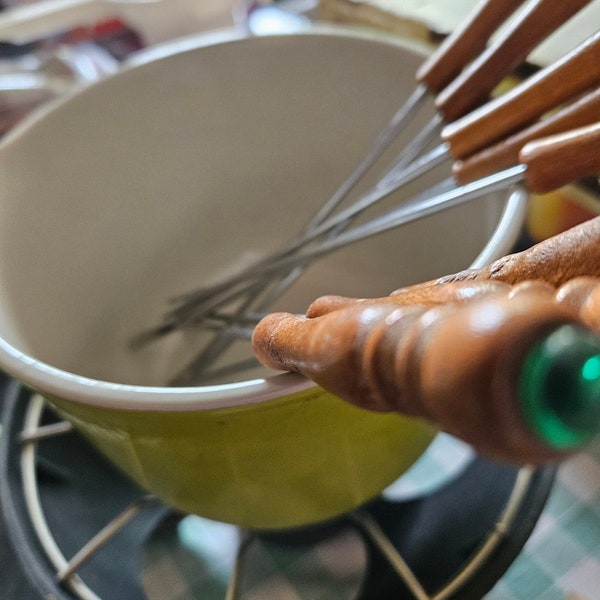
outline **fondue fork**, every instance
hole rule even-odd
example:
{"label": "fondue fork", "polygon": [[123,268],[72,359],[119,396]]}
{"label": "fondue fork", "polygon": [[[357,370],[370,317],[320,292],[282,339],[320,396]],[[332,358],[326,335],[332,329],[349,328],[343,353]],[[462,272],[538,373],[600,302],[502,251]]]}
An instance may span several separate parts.
{"label": "fondue fork", "polygon": [[[228,292],[243,279],[252,278],[254,269],[279,257],[293,252],[325,233],[349,223],[350,219],[407,183],[450,158],[463,159],[481,147],[469,141],[479,135],[477,125],[481,119],[482,127],[490,141],[495,141],[531,120],[556,107],[600,81],[600,31],[586,40],[561,60],[545,68],[509,92],[489,102],[446,128],[442,134],[447,140],[423,157],[413,162],[401,176],[390,177],[391,171],[370,191],[332,219],[326,219],[314,224],[281,251],[249,268],[239,275],[208,288],[189,293],[175,300],[181,302],[181,307],[197,305],[198,311],[202,310],[202,302],[211,298],[216,299],[221,291]],[[168,316],[180,316],[175,311]]]}
{"label": "fondue fork", "polygon": [[[436,50],[421,66],[416,74],[417,87],[376,138],[370,150],[333,195],[314,216],[304,229],[308,230],[329,216],[373,166],[419,110],[429,95],[435,98],[467,65],[480,56],[494,33],[515,11],[526,0],[481,0],[458,28],[444,40]],[[439,130],[443,117],[439,112],[429,125],[406,147],[397,160],[397,166],[404,165],[411,161]],[[494,47],[496,55],[500,52],[501,45],[497,43]]]}
{"label": "fondue fork", "polygon": [[[586,1],[565,2],[558,5],[550,0],[530,0],[509,26],[499,32],[497,39],[485,49],[461,72],[447,82],[434,99],[437,112],[430,123],[405,148],[387,176],[393,177],[401,174],[411,162],[436,136],[445,123],[451,123],[469,113],[488,100],[495,87],[502,79],[525,61],[530,52],[558,28],[590,3]],[[431,155],[432,168],[441,161],[443,153],[438,152]],[[426,62],[417,73],[425,80],[430,73]]]}
{"label": "fondue fork", "polygon": [[265,272],[308,262],[315,258],[366,238],[381,233],[435,213],[442,209],[448,209],[499,190],[507,189],[523,182],[531,193],[544,194],[584,177],[597,175],[600,171],[600,121],[571,131],[526,143],[519,153],[520,164],[432,196],[429,191],[416,195],[401,206],[343,233],[332,239],[323,241],[311,249],[286,257],[265,267]]}
{"label": "fondue fork", "polygon": [[326,240],[303,253],[282,257],[280,261],[264,267],[266,274],[272,269],[285,268],[304,263],[345,246],[400,226],[443,209],[448,209],[499,190],[503,190],[523,183],[531,193],[544,194],[584,177],[600,174],[600,121],[581,127],[528,142],[518,153],[519,164],[435,195],[426,192],[417,195],[401,206],[341,234],[334,239]]}
{"label": "fondue fork", "polygon": [[[372,148],[333,195],[317,213],[306,226],[303,231],[308,232],[331,214],[362,178],[373,166],[401,131],[406,124],[420,108],[429,94],[434,95],[440,92],[467,64],[475,59],[485,48],[490,38],[503,23],[504,23],[525,0],[481,0],[459,27],[453,32],[421,66],[416,75],[417,87],[401,108],[397,111],[384,129],[377,137]],[[137,336],[131,347],[140,347],[174,330],[169,323]],[[232,282],[228,282],[172,300],[198,302],[200,295],[208,297],[226,289]],[[496,44],[496,52],[500,52],[500,46]],[[294,280],[293,274],[288,280]]]}
{"label": "fondue fork", "polygon": [[[515,23],[508,27],[495,43],[466,69],[452,83],[456,82],[453,93],[438,94],[439,113],[451,114],[452,98],[463,105],[463,110],[467,110],[465,88],[467,81],[469,91],[473,90],[476,98],[487,90],[486,97],[503,76],[521,62],[534,47],[559,25],[588,3],[579,1],[561,4],[561,11],[548,10],[547,2],[543,0],[532,0]],[[153,331],[139,337],[133,344],[140,345],[181,326],[181,322],[167,322],[173,317],[179,318],[191,308],[191,314],[186,317],[189,322],[197,323],[200,317],[226,302],[230,301],[231,295],[225,294],[225,299],[219,301],[219,292],[231,289],[234,282],[230,280],[222,285],[180,298],[181,306],[167,316],[166,323]],[[206,348],[194,362],[199,370],[211,364],[235,338],[224,330],[210,346]],[[323,232],[319,228],[355,183],[351,184],[341,195],[336,195],[322,208],[299,236],[300,240],[316,231],[315,238]],[[247,294],[236,314],[242,315],[253,307],[265,286],[256,280],[243,291],[236,292],[236,297]],[[265,308],[301,274],[302,267],[287,274],[275,289],[271,289],[266,299],[261,300],[258,309]],[[349,225],[353,217],[362,210],[359,206],[354,213],[338,222],[327,234],[329,238],[334,238]],[[408,180],[419,174],[419,163],[405,169],[404,179]],[[281,255],[290,255],[296,252],[293,242],[292,247],[283,251]],[[259,273],[262,262],[273,263],[273,256],[256,265]],[[394,174],[394,186],[399,187],[398,175]],[[436,162],[447,159],[442,153]],[[506,17],[501,20],[496,17],[495,26]],[[255,269],[251,268],[247,274],[251,275]],[[511,12],[517,7],[512,3]],[[475,104],[481,100],[469,100]],[[398,114],[406,114],[402,108]],[[428,70],[423,69],[420,76]]]}
{"label": "fondue fork", "polygon": [[[469,126],[456,126],[447,141],[412,163],[399,174],[394,166],[380,181],[379,189],[373,190],[369,198],[361,198],[333,221],[327,219],[341,199],[338,192],[315,216],[302,232],[276,255],[265,258],[253,267],[249,267],[238,277],[242,278],[253,275],[253,269],[282,255],[294,252],[297,248],[320,235],[328,229],[343,228],[344,221],[450,158],[464,158],[468,154],[458,149],[466,147],[479,118],[489,131],[491,122],[496,123],[494,137],[489,140],[494,142],[504,133],[510,133],[519,123],[515,123],[515,114],[522,124],[582,92],[588,87],[600,81],[600,32],[587,40],[557,63],[545,68],[516,92],[485,105],[468,122]],[[477,93],[481,89],[482,81],[487,81],[490,92],[499,79],[497,74],[492,79],[487,69],[494,66],[506,50],[514,53],[513,44],[522,43],[528,36],[536,40],[537,22],[522,17],[508,28],[503,38],[494,44],[485,61],[478,61],[479,68],[486,70],[487,80],[482,75],[473,90]],[[237,284],[237,275],[221,283],[186,294],[174,299],[181,307],[198,305],[198,312],[204,302]],[[545,15],[548,10],[546,5],[538,1],[530,5],[538,10],[526,12],[527,16],[534,14],[538,17]],[[462,87],[461,104],[466,107],[466,97],[471,91]],[[471,66],[469,81],[474,82],[475,67]],[[450,102],[444,101],[445,109],[454,111]],[[557,19],[551,23],[556,27],[561,21]],[[166,316],[177,317],[174,311]],[[547,10],[540,13],[542,6]]]}
{"label": "fondue fork", "polygon": [[[514,117],[507,121],[507,115],[518,114],[521,122],[526,123],[545,112],[555,108],[556,104],[581,91],[591,84],[600,82],[600,32],[587,40],[556,64],[547,67],[506,94],[485,105],[477,112],[489,123],[495,123],[492,138],[500,136],[503,123],[508,122],[514,127]],[[317,239],[321,235],[348,223],[350,219],[394,191],[398,182],[387,181],[386,187],[380,184],[360,198],[344,212],[314,228],[312,233],[298,238],[289,248],[262,261],[253,267],[214,286],[178,298],[180,305],[165,315],[165,323],[158,328],[143,334],[134,343],[141,345],[188,322],[196,323],[205,314],[247,292],[252,294],[257,288],[256,278],[266,271],[270,272],[269,265],[298,250]],[[509,144],[504,141],[504,156],[498,167],[510,166],[518,163],[518,151],[526,141],[592,122],[597,106],[594,100],[597,94],[593,92],[590,99],[578,102],[555,115],[519,132],[517,140]],[[462,183],[466,183],[465,172],[483,152],[487,152],[486,167],[479,169],[478,175],[490,174],[496,167],[496,156],[500,157],[499,148],[482,150],[468,160],[455,162],[455,171]],[[468,127],[455,126],[451,141],[444,143],[442,151],[448,155],[446,144],[466,144],[463,140],[471,134],[477,120],[468,115]],[[413,172],[420,169],[420,163],[416,160]],[[453,182],[444,182],[447,188]],[[434,195],[437,190],[427,190]]]}
{"label": "fondue fork", "polygon": [[[406,204],[368,222],[355,227],[300,254],[284,257],[277,263],[268,266],[273,269],[285,269],[310,262],[318,257],[370,236],[378,234],[440,210],[440,206],[446,208],[459,205],[495,191],[504,189],[519,184],[524,184],[529,191],[537,193],[546,193],[580,178],[600,173],[600,120],[599,122],[563,133],[529,142],[519,152],[520,164],[431,197],[422,194],[418,195]],[[196,364],[193,360],[172,381],[177,384],[188,385],[197,380],[198,373]],[[220,374],[227,374],[227,370],[220,370]],[[239,363],[234,369],[240,368]]]}

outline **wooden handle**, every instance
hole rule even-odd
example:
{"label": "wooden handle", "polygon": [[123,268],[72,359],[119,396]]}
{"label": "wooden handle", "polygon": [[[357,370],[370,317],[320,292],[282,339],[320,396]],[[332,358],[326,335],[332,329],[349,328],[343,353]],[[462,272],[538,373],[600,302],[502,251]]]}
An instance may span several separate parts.
{"label": "wooden handle", "polygon": [[520,150],[530,141],[578,128],[593,123],[600,114],[600,86],[556,113],[464,159],[456,161],[453,166],[453,174],[458,183],[463,184],[518,164]]}
{"label": "wooden handle", "polygon": [[501,80],[523,62],[532,50],[559,27],[590,2],[590,0],[562,0],[558,3],[554,0],[530,0],[528,5],[485,51],[447,86],[439,94],[436,99],[436,107],[444,116],[448,123],[464,115],[486,101],[492,91]]}
{"label": "wooden handle", "polygon": [[555,286],[542,280],[524,280],[512,285],[504,282],[484,280],[468,281],[452,281],[439,285],[421,285],[399,288],[387,296],[371,298],[357,298],[337,296],[323,296],[313,301],[305,313],[308,318],[316,318],[332,312],[352,306],[360,306],[365,307],[384,304],[400,307],[420,306],[426,309],[446,304],[456,304],[476,301],[491,295],[505,295],[511,298],[524,294],[538,293],[542,295],[555,294],[555,300],[576,311],[587,325],[600,333],[600,276],[577,276],[561,285],[555,293]]}
{"label": "wooden handle", "polygon": [[512,89],[445,127],[441,136],[450,146],[450,152],[457,159],[464,158],[514,132],[551,110],[585,92],[600,82],[600,32],[597,32],[556,63],[545,68]]}
{"label": "wooden handle", "polygon": [[479,55],[485,48],[491,36],[525,0],[481,0],[460,26],[449,35],[440,45],[437,49],[419,68],[416,76],[418,81],[425,85],[432,94],[437,94],[453,80],[467,64]]}
{"label": "wooden handle", "polygon": [[415,288],[441,285],[456,281],[498,281],[513,284],[532,279],[541,280],[557,287],[576,277],[585,276],[600,277],[600,215],[543,241],[523,251],[505,256],[480,269],[469,269],[416,285]]}
{"label": "wooden handle", "polygon": [[600,174],[600,121],[595,124],[527,143],[519,153],[519,160],[527,166],[525,177],[528,188],[533,192],[541,194],[551,191],[584,177]]}
{"label": "wooden handle", "polygon": [[[278,313],[265,318],[256,328],[253,340],[256,355],[266,366],[300,372],[345,400],[367,409],[391,410],[426,419],[474,446],[478,451],[503,460],[518,463],[543,463],[565,456],[573,447],[557,447],[535,430],[527,419],[523,403],[529,394],[521,392],[525,364],[536,345],[566,324],[578,324],[575,334],[579,336],[581,321],[570,307],[559,303],[548,293],[534,287],[512,296],[504,292],[488,295],[473,301],[428,309],[417,306],[398,307],[391,304],[354,304],[313,319]],[[600,338],[592,337],[593,352],[600,352]],[[544,390],[544,382],[534,384]],[[597,415],[598,405],[591,409]]]}
{"label": "wooden handle", "polygon": [[596,277],[582,276],[571,280],[560,287],[556,292],[555,299],[564,305],[570,307],[577,312],[584,323],[596,332],[600,332],[600,278]]}
{"label": "wooden handle", "polygon": [[322,296],[311,303],[306,312],[307,317],[312,318],[320,316],[351,305],[360,304],[365,306],[384,303],[399,306],[410,306],[417,305],[425,307],[431,307],[453,302],[469,301],[475,298],[480,298],[487,295],[509,290],[511,286],[507,283],[484,280],[472,282],[451,282],[446,285],[432,286],[411,286],[396,290],[387,296],[374,298],[355,298],[339,296]]}

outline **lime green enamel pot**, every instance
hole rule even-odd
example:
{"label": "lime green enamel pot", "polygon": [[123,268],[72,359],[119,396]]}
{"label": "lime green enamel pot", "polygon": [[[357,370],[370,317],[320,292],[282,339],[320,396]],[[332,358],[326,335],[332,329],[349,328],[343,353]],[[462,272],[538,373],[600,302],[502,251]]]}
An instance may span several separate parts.
{"label": "lime green enamel pot", "polygon": [[[393,414],[375,414],[347,405],[300,376],[257,370],[199,387],[173,388],[164,384],[209,335],[204,331],[179,332],[137,352],[129,348],[131,337],[159,321],[171,296],[212,283],[275,250],[300,229],[355,165],[377,133],[414,88],[414,75],[424,51],[400,40],[340,29],[316,29],[297,34],[249,38],[223,35],[187,38],[140,55],[116,75],[71,94],[18,126],[0,145],[0,368],[38,392],[125,473],[168,504],[180,510],[252,528],[284,528],[322,521],[353,509],[381,492],[421,456],[436,433],[428,424]],[[397,287],[489,261],[509,251],[521,226],[525,197],[517,190],[444,212],[339,251],[315,262],[273,308],[300,312],[318,295],[332,293],[360,296],[382,295]],[[404,195],[446,177],[448,167],[385,201],[384,210]],[[426,113],[409,125],[401,144],[412,137],[429,118]],[[239,342],[232,351],[243,358],[251,352],[248,344]]]}

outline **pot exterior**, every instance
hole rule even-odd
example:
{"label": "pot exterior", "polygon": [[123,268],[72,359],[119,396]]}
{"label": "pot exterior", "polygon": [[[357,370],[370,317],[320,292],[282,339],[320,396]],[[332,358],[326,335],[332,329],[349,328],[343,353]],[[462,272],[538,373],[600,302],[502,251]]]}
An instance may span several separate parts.
{"label": "pot exterior", "polygon": [[79,432],[132,479],[170,506],[185,512],[254,529],[274,529],[295,527],[331,519],[355,508],[376,496],[415,462],[435,436],[435,430],[424,423],[395,414],[370,412],[352,406],[318,388],[310,389],[255,406],[203,411],[154,412],[110,409],[76,403],[53,397],[49,400],[61,415],[71,421]]}

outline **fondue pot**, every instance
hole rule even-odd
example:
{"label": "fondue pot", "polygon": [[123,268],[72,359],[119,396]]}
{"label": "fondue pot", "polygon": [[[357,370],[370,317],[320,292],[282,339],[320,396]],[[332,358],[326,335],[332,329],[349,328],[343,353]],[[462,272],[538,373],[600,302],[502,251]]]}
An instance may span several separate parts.
{"label": "fondue pot", "polygon": [[[0,368],[41,395],[88,440],[134,481],[177,510],[256,529],[288,528],[331,519],[375,497],[419,459],[437,433],[428,423],[398,415],[369,412],[349,405],[299,375],[258,369],[195,387],[169,387],[169,376],[188,360],[205,331],[181,331],[139,351],[131,350],[130,340],[161,317],[171,297],[213,281],[277,249],[307,222],[355,165],[378,132],[414,88],[414,75],[426,50],[401,40],[341,29],[316,29],[301,33],[253,38],[229,36],[192,37],[153,49],[108,78],[71,93],[15,128],[0,144]],[[382,295],[397,287],[486,263],[509,252],[522,225],[526,196],[518,188],[434,215],[339,251],[315,262],[273,308],[301,312],[314,297],[329,293],[364,297]],[[429,115],[408,125],[406,140],[419,130]],[[240,341],[234,352],[249,357],[250,345]],[[410,186],[388,199],[397,204]],[[425,184],[441,180],[440,173],[432,172]]]}

